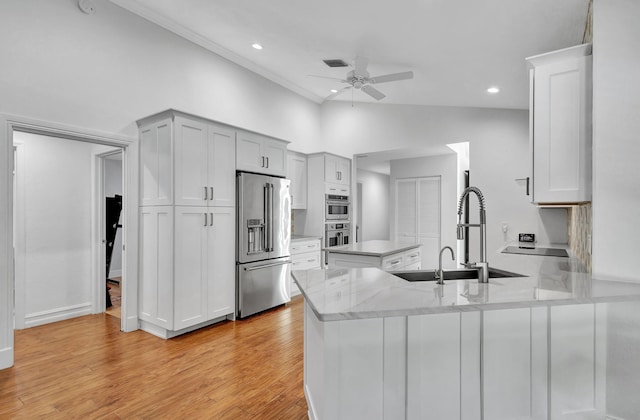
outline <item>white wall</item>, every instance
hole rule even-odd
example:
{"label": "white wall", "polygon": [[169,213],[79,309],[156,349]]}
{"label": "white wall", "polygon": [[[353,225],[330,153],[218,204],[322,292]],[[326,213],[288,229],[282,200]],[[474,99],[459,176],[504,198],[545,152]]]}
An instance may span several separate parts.
{"label": "white wall", "polygon": [[593,137],[594,180],[593,185],[593,274],[601,278],[616,278],[640,282],[637,265],[639,247],[637,239],[640,235],[640,177],[637,172],[640,159],[640,50],[637,43],[640,38],[640,2],[633,0],[594,0],[593,67],[593,104],[594,108]]}
{"label": "white wall", "polygon": [[[593,192],[593,274],[598,277],[640,282],[637,265],[639,247],[637,239],[640,235],[640,177],[637,170],[640,157],[640,74],[640,50],[637,45],[640,38],[640,3],[635,0],[594,0],[593,59],[593,114],[593,169],[594,173]],[[640,320],[638,316],[640,308],[637,303],[609,304],[607,355],[607,413],[621,419],[640,419],[640,410],[635,391],[640,385],[640,361],[637,354],[640,343]]]}
{"label": "white wall", "polygon": [[[537,234],[539,242],[567,242],[566,213],[562,210],[539,210],[530,204],[523,185],[513,180],[529,176],[529,158],[528,110],[518,110],[373,104],[356,104],[352,108],[350,103],[328,102],[321,106],[322,134],[327,150],[341,153],[345,155],[406,148],[422,148],[428,145],[445,145],[449,143],[469,141],[471,185],[479,187],[484,193],[487,205],[487,242],[489,263],[491,255],[508,240],[517,239],[517,232],[528,232]],[[472,236],[470,249],[472,261],[478,258],[477,240]],[[472,222],[477,215],[477,204],[472,197],[471,214]],[[502,233],[501,224],[504,220],[509,223],[510,231],[506,236]]]}
{"label": "white wall", "polygon": [[93,159],[96,152],[104,150],[106,146],[23,133],[15,133],[14,140],[20,144],[23,166],[16,169],[20,187],[16,192],[16,198],[21,204],[22,212],[16,215],[16,305],[22,304],[19,312],[24,313],[25,326],[30,327],[92,312],[93,274],[91,260]]}
{"label": "white wall", "polygon": [[96,0],[96,13],[88,16],[80,11],[75,0],[3,0],[0,16],[0,51],[5,59],[0,77],[0,111],[54,122],[133,136],[137,134],[135,120],[169,108],[173,108],[290,141],[296,150],[303,152],[317,151],[319,139],[319,108],[317,104],[228,61],[105,0]]}
{"label": "white wall", "polygon": [[[122,183],[122,160],[120,159],[107,158],[105,161],[104,174],[105,172],[105,197],[112,197],[123,194]],[[109,277],[117,277],[122,275],[122,228],[118,228],[116,234],[111,262],[110,266]],[[122,215],[118,224],[122,224]]]}
{"label": "white wall", "polygon": [[390,215],[389,211],[390,199],[390,176],[362,169],[357,169],[357,182],[362,184],[362,220],[357,221],[360,228],[359,241],[374,240],[389,240],[390,224]]}
{"label": "white wall", "polygon": [[[394,202],[396,195],[396,180],[403,178],[411,178],[437,176],[441,176],[441,236],[440,240],[441,246],[451,246],[455,251],[456,247],[456,230],[457,170],[457,156],[454,152],[448,155],[396,160],[391,161],[390,183],[391,191],[390,220],[391,225],[391,238],[395,237],[395,206]],[[449,268],[455,267],[455,263],[447,256],[443,261],[443,266]],[[433,256],[423,256],[423,261],[437,261],[437,255]],[[433,266],[427,267],[422,266],[423,269],[438,268]],[[423,246],[422,252],[426,251]]]}

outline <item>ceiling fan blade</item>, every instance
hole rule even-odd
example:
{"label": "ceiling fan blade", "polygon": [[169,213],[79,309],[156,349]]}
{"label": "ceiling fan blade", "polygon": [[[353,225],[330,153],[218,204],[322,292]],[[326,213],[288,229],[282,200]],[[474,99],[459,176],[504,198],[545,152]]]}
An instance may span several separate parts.
{"label": "ceiling fan blade", "polygon": [[403,72],[384,75],[368,78],[368,82],[373,84],[382,83],[393,81],[397,81],[401,80],[412,79],[414,75],[412,71],[406,71],[408,72]]}
{"label": "ceiling fan blade", "polygon": [[359,56],[355,58],[354,67],[354,74],[357,75],[362,75],[366,74],[366,71],[368,63],[368,59],[365,57],[359,57]]}
{"label": "ceiling fan blade", "polygon": [[373,87],[369,85],[365,85],[360,89],[364,92],[370,96],[377,100],[381,100],[387,96]]}
{"label": "ceiling fan blade", "polygon": [[310,77],[321,78],[336,81],[342,82],[344,83],[348,83],[348,81],[344,79],[333,77],[324,76],[318,75],[314,75],[308,74],[310,75],[306,75]]}
{"label": "ceiling fan blade", "polygon": [[347,86],[328,96],[324,98],[325,102],[327,100],[331,100],[344,92],[352,88],[351,86]]}

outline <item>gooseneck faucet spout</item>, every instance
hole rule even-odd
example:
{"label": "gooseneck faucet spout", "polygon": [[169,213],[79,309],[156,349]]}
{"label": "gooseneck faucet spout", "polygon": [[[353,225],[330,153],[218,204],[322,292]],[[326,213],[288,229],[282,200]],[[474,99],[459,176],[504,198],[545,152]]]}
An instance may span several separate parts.
{"label": "gooseneck faucet spout", "polygon": [[439,254],[439,267],[437,273],[436,271],[437,284],[443,285],[444,283],[444,272],[442,266],[442,256],[444,252],[444,251],[448,249],[451,253],[452,260],[455,260],[454,252],[452,248],[448,246],[444,246],[441,250]]}
{"label": "gooseneck faucet spout", "polygon": [[[488,283],[488,264],[486,256],[486,214],[484,197],[481,191],[476,187],[467,187],[463,192],[460,198],[458,208],[457,238],[460,240],[464,239],[465,227],[479,227],[480,231],[480,261],[470,265],[478,269],[478,281],[481,283]],[[479,203],[479,208],[480,224],[467,224],[462,221],[464,204],[468,199],[469,193],[473,192],[477,196]]]}

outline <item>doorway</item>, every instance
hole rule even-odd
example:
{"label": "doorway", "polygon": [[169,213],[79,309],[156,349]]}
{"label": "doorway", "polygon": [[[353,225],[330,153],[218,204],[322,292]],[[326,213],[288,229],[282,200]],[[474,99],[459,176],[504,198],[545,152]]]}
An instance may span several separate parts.
{"label": "doorway", "polygon": [[120,148],[44,134],[15,131],[13,138],[15,146],[14,192],[15,296],[15,327],[19,329],[32,327],[84,315],[105,312],[105,282],[102,258],[95,258],[96,248],[101,248],[104,228],[97,231],[97,226],[104,226],[104,219],[95,219],[105,211],[96,207],[94,197],[102,193],[96,190],[96,185],[104,185],[104,179],[95,179],[94,156],[101,153],[122,153]]}

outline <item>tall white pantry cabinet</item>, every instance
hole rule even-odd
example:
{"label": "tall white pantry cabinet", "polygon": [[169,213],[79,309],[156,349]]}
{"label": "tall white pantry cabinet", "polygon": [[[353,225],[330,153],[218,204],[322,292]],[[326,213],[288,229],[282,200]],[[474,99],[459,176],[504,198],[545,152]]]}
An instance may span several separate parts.
{"label": "tall white pantry cabinet", "polygon": [[170,110],[138,121],[141,145],[140,162],[140,317],[142,329],[165,339],[231,316],[235,313],[235,150],[236,132],[233,128],[175,111]]}

